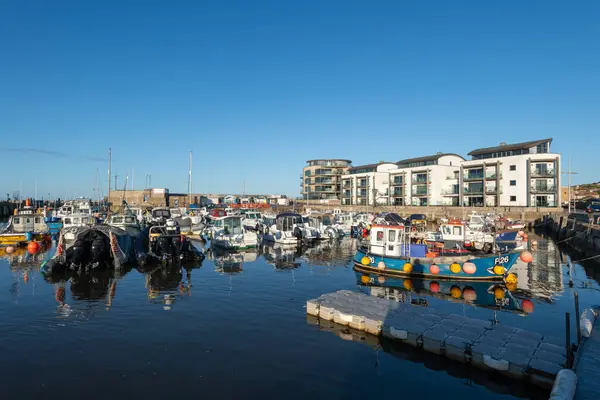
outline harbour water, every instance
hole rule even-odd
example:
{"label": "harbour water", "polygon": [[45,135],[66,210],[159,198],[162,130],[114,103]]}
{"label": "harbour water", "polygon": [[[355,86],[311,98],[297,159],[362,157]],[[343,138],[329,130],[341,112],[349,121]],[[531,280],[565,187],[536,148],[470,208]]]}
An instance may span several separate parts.
{"label": "harbour water", "polygon": [[[575,327],[574,290],[578,292],[581,309],[600,302],[600,287],[594,277],[594,264],[582,265],[574,262],[570,276],[566,261],[570,259],[552,242],[539,237],[532,265],[518,264],[518,287],[500,291],[495,287],[469,287],[459,282],[433,286],[431,282],[414,280],[407,284],[356,274],[350,262],[356,246],[350,238],[296,251],[270,247],[235,255],[211,253],[201,264],[177,268],[158,268],[72,276],[67,280],[48,282],[38,273],[42,259],[51,256],[55,248],[37,256],[5,256],[0,259],[0,351],[3,357],[0,369],[7,398],[31,399],[55,396],[64,399],[89,399],[158,397],[201,398],[361,398],[394,394],[418,398],[481,396],[487,398],[548,398],[548,392],[492,373],[472,370],[460,364],[368,335],[361,335],[339,326],[319,326],[318,321],[306,316],[305,300],[333,291],[347,289],[419,303],[423,306],[527,329],[551,336],[565,338],[565,312],[571,312]],[[568,287],[571,275],[574,287]]]}

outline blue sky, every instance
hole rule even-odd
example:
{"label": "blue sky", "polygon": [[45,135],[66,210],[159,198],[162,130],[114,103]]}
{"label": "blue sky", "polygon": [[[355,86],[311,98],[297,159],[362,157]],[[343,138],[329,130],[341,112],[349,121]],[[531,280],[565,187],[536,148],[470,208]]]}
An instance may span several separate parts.
{"label": "blue sky", "polygon": [[246,192],[299,194],[301,169],[306,160],[316,158],[348,158],[356,165],[383,160],[396,160],[440,151],[464,154],[475,148],[553,136],[553,150],[573,159],[574,182],[600,181],[596,162],[600,148],[600,2],[594,1],[356,1],[342,0],[266,1],[45,1],[5,0],[0,5],[0,159],[4,174],[0,187],[3,193],[20,189],[32,196],[36,182],[39,196],[91,195],[97,169],[106,192],[107,148],[113,148],[113,169],[121,178],[134,168],[136,189],[144,186],[145,174],[152,174],[152,186],[187,192],[188,151],[194,151],[194,189],[201,192],[241,192],[245,181]]}

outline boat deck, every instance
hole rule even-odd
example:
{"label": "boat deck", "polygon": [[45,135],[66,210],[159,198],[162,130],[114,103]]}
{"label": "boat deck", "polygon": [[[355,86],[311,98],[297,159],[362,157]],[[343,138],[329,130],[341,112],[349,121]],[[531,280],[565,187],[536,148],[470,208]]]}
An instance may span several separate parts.
{"label": "boat deck", "polygon": [[341,290],[307,301],[307,313],[326,321],[330,321],[375,335],[379,335],[420,348],[425,351],[485,370],[496,371],[510,378],[521,380],[527,380],[536,385],[547,388],[551,387],[557,374],[567,362],[564,341],[557,338],[543,336],[539,333],[493,323],[492,321],[469,318],[456,314],[444,314],[422,306],[403,303],[346,290]]}

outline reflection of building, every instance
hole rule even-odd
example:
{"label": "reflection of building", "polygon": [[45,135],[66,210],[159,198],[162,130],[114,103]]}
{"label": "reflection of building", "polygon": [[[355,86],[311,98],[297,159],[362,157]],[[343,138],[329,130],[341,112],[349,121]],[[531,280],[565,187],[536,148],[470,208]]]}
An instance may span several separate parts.
{"label": "reflection of building", "polygon": [[307,165],[303,169],[301,179],[302,195],[303,199],[310,200],[320,200],[327,203],[334,203],[340,200],[341,188],[341,176],[346,173],[351,164],[351,160],[335,159],[317,159],[307,161]]}
{"label": "reflection of building", "polygon": [[555,293],[563,290],[564,284],[559,252],[555,244],[550,240],[535,238],[538,242],[537,249],[532,251],[533,257],[533,261],[529,264],[525,263],[518,259],[511,271],[518,275],[517,288],[522,290],[529,291],[536,297],[549,298]]}

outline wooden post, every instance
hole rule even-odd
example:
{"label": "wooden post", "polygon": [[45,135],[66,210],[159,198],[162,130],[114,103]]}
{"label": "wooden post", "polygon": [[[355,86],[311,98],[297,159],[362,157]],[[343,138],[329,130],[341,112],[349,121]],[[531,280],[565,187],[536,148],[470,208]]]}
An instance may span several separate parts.
{"label": "wooden post", "polygon": [[571,368],[572,364],[571,349],[570,328],[570,313],[566,312],[565,314],[566,330],[566,355],[567,359],[566,364],[566,368]]}
{"label": "wooden post", "polygon": [[[575,306],[576,320],[577,321],[580,316],[579,307],[578,293],[576,290],[574,293]],[[581,340],[581,331],[580,324],[576,323],[577,340],[577,344],[579,347]]]}

